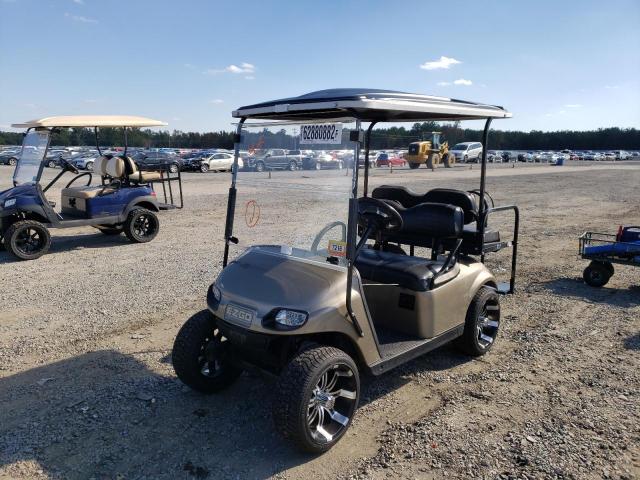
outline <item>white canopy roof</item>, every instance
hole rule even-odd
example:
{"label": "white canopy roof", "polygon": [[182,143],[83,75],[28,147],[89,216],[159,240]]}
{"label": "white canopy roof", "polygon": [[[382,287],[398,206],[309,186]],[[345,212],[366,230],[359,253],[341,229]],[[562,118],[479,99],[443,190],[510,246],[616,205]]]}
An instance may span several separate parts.
{"label": "white canopy roof", "polygon": [[166,126],[167,123],[149,118],[137,116],[105,115],[73,115],[69,116],[56,116],[33,120],[22,123],[12,124],[12,127],[17,128],[58,127],[141,127]]}

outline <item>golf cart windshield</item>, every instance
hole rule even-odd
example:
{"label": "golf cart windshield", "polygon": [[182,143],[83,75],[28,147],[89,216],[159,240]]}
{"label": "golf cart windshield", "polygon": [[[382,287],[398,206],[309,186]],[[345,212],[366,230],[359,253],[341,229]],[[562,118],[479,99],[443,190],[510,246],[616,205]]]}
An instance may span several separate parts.
{"label": "golf cart windshield", "polygon": [[[245,123],[240,150],[244,151],[236,177],[237,194],[232,235],[239,241],[230,247],[231,260],[252,245],[267,252],[325,264],[346,265],[346,248],[349,199],[352,188],[354,145],[349,139],[349,131],[356,127],[352,121],[317,124],[300,124],[284,123],[251,125]],[[326,155],[313,155],[321,150],[332,152]]]}
{"label": "golf cart windshield", "polygon": [[46,129],[30,129],[26,134],[23,140],[22,151],[13,177],[14,185],[27,184],[32,184],[38,182],[42,166],[42,162],[45,155],[49,140],[50,135],[50,131]]}

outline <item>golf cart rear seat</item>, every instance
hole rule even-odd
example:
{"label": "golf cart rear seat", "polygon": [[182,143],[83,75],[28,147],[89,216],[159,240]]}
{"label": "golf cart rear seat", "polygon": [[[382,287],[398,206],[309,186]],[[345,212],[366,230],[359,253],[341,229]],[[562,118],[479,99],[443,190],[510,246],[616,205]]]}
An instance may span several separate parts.
{"label": "golf cart rear seat", "polygon": [[[401,287],[416,291],[427,291],[437,287],[455,278],[460,271],[457,262],[457,248],[452,249],[447,259],[427,259],[373,249],[365,247],[358,255],[355,262],[355,266],[364,279],[378,283],[389,284],[397,284]],[[403,221],[402,230],[407,230],[418,236],[433,238],[436,242],[447,241],[453,242],[460,246],[464,215],[462,209],[456,206],[432,203],[422,203],[402,211]]]}
{"label": "golf cart rear seat", "polygon": [[[424,194],[418,194],[403,186],[378,186],[372,193],[372,197],[380,200],[391,201],[394,207],[404,216],[403,212],[407,209],[425,202],[453,205],[461,208],[464,214],[464,225],[462,231],[462,244],[459,252],[466,254],[480,254],[492,251],[498,251],[506,246],[506,242],[501,242],[499,232],[485,228],[483,241],[478,230],[479,212],[474,194],[460,190],[439,188],[431,190]],[[432,248],[434,238],[403,228],[399,231],[383,234],[383,240],[390,242],[394,242],[407,245]],[[446,241],[442,244],[445,249],[450,250],[456,242]]]}

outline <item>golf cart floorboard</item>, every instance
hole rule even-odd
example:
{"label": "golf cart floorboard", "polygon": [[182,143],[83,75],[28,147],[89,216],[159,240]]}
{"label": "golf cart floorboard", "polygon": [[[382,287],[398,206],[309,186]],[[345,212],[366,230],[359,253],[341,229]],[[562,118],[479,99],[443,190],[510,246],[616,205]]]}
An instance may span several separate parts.
{"label": "golf cart floorboard", "polygon": [[436,337],[429,339],[425,339],[412,336],[382,327],[376,327],[376,333],[378,340],[378,345],[381,358],[380,362],[370,367],[373,374],[378,375],[431,351],[460,336],[464,329],[464,323]]}

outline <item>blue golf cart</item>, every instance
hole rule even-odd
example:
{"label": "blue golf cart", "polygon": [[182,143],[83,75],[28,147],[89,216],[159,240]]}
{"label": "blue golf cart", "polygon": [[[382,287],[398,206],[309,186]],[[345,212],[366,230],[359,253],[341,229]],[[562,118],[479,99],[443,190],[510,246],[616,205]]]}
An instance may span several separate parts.
{"label": "blue golf cart", "polygon": [[[142,117],[126,116],[58,116],[12,125],[17,128],[26,128],[20,156],[13,175],[13,188],[0,192],[0,245],[19,260],[37,259],[49,250],[51,242],[49,229],[88,226],[96,228],[105,235],[117,235],[124,233],[132,242],[143,243],[151,241],[159,232],[159,222],[156,212],[172,208],[182,208],[183,202],[180,172],[172,176],[168,169],[163,169],[161,165],[154,171],[141,171],[133,160],[127,156],[127,129],[166,125],[166,123]],[[99,156],[94,162],[93,171],[80,173],[74,165],[63,159],[61,163],[62,169],[44,188],[40,183],[44,168],[51,137],[58,129],[70,127],[90,127],[94,129]],[[100,152],[98,130],[102,127],[110,128],[119,127],[123,129],[125,147],[121,155],[108,155]],[[61,191],[60,207],[56,210],[56,202],[46,197],[47,192],[67,171],[75,175]],[[161,185],[165,201],[159,202],[153,184]],[[179,202],[174,202],[172,183],[178,182]]]}
{"label": "blue golf cart", "polygon": [[636,266],[640,266],[640,226],[620,226],[616,235],[612,234],[596,232],[584,232],[579,239],[579,253],[583,259],[591,260],[590,264],[586,267],[583,273],[583,279],[589,285],[595,287],[603,287],[614,274],[614,264]]}

